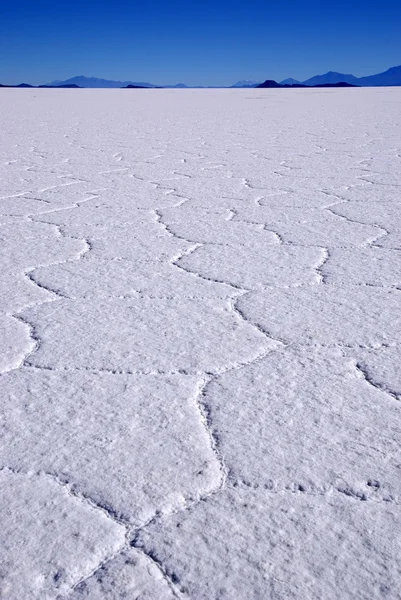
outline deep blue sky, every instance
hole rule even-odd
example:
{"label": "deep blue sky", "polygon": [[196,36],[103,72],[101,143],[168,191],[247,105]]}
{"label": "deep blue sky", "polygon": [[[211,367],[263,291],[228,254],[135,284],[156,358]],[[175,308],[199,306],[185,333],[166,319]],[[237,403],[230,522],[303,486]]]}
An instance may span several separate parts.
{"label": "deep blue sky", "polygon": [[262,80],[269,78],[280,80],[289,76],[303,80],[310,76],[332,70],[363,76],[383,71],[390,67],[401,64],[401,0],[308,0],[304,1],[234,0],[167,0],[113,1],[37,0],[0,0],[0,82],[12,84],[26,82],[35,84],[82,75],[124,80],[147,81],[158,84],[177,83],[208,85],[229,85],[240,79]]}

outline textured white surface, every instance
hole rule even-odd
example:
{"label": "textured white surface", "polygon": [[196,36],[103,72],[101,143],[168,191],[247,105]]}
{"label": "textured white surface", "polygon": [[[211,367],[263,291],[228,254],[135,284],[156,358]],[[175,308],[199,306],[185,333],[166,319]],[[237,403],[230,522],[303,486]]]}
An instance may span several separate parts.
{"label": "textured white surface", "polygon": [[103,560],[124,548],[125,536],[124,527],[111,521],[106,514],[74,495],[65,487],[48,475],[34,475],[30,473],[21,473],[3,468],[0,473],[0,481],[2,493],[1,504],[1,597],[13,599],[28,598],[41,600],[54,598],[57,593],[65,593],[92,573]]}
{"label": "textured white surface", "polygon": [[9,599],[170,600],[300,600],[399,600],[400,569],[401,359],[401,89],[316,90],[1,90],[0,207],[0,318],[1,472],[0,597]]}

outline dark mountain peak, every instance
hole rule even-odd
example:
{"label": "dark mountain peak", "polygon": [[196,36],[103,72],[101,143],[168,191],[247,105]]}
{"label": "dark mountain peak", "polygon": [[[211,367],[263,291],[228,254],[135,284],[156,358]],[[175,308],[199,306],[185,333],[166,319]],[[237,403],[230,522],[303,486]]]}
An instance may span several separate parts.
{"label": "dark mountain peak", "polygon": [[265,80],[264,82],[256,86],[256,88],[277,88],[284,87],[281,85],[277,82],[273,80]]}

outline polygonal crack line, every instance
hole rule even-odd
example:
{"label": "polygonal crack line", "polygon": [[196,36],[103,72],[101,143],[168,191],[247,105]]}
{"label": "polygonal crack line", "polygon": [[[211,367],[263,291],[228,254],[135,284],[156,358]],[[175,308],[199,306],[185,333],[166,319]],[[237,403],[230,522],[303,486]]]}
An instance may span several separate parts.
{"label": "polygonal crack line", "polygon": [[[202,246],[226,246],[231,248],[232,246],[228,244],[206,243],[195,242],[193,246],[186,250],[182,251],[171,260],[170,263],[187,274],[192,275],[205,281],[230,286],[234,291],[236,296],[240,297],[254,291],[243,288],[226,280],[222,279],[207,277],[189,269],[179,264],[179,260],[184,257],[190,255]],[[311,269],[315,270],[318,277],[318,281],[314,283],[297,283],[290,285],[281,285],[275,287],[283,289],[297,287],[311,287],[317,284],[327,284],[326,277],[322,270],[325,264],[330,257],[330,253],[329,248],[315,245],[301,245],[283,242],[280,236],[275,232],[269,229],[269,231],[277,236],[278,240],[278,245],[311,248],[322,250],[322,256],[315,266],[311,265]],[[275,286],[261,286],[257,289],[268,289]],[[166,229],[173,237],[178,237],[173,233]],[[265,335],[273,340],[278,338],[272,338],[264,331]],[[249,323],[255,326],[253,322],[247,319]],[[186,238],[179,238],[187,242]],[[242,244],[237,245],[242,247]]]}
{"label": "polygonal crack line", "polygon": [[206,391],[211,382],[215,380],[218,376],[210,375],[205,375],[199,384],[198,391],[195,397],[195,402],[199,415],[201,423],[208,438],[210,447],[215,457],[216,461],[219,466],[219,481],[216,486],[197,501],[198,504],[200,500],[215,494],[224,488],[227,475],[227,470],[223,454],[219,445],[219,441],[213,429],[213,427],[210,408],[206,400]]}
{"label": "polygonal crack line", "polygon": [[[189,256],[199,248],[208,244],[200,243],[196,243],[187,250],[182,251],[170,261],[172,265],[184,272],[206,281],[227,285],[233,289],[235,293],[235,299],[229,301],[231,309],[241,320],[249,324],[259,331],[267,340],[275,342],[281,346],[287,346],[286,342],[277,338],[272,337],[260,324],[256,324],[251,320],[238,308],[237,304],[240,298],[251,292],[251,290],[242,288],[224,280],[219,280],[212,278],[208,278],[179,264],[180,259],[185,256]],[[320,246],[315,246],[323,251],[323,255],[315,269],[320,278],[321,283],[325,282],[324,276],[321,270],[323,266],[329,257],[329,250]],[[180,237],[170,230],[168,226],[162,219],[163,218],[159,210],[152,211],[156,218],[156,220],[170,236],[192,243],[185,238]]]}
{"label": "polygonal crack line", "polygon": [[[166,223],[162,221],[162,215],[160,210],[156,209],[151,211],[156,217],[156,222],[161,225],[166,233],[170,236],[176,239],[187,242],[187,243],[193,245],[188,250],[184,250],[182,254],[180,254],[176,257],[171,258],[169,262],[175,266],[178,266],[173,263],[192,251],[201,246],[205,244],[204,243],[188,239],[173,232],[170,228]],[[181,202],[180,206],[183,204]]]}
{"label": "polygonal crack line", "polygon": [[284,239],[282,235],[277,232],[273,230],[266,224],[263,226],[263,230],[268,232],[273,233],[276,238],[279,245],[285,245]]}
{"label": "polygonal crack line", "polygon": [[[209,407],[201,400],[204,398],[207,387],[216,376],[207,376],[204,381],[199,391],[198,402],[198,407],[202,421],[209,437],[213,451],[218,458],[222,475],[220,484],[216,489],[197,500],[189,503],[185,508],[180,510],[186,510],[202,501],[206,500],[209,496],[218,492],[224,485],[226,479],[227,473],[223,458],[218,447],[218,441],[213,434]],[[249,293],[249,290],[242,289],[229,283],[224,280],[220,281],[204,277],[187,269],[175,263],[182,257],[193,252],[204,244],[197,244],[172,260],[172,264],[187,273],[208,281],[212,281],[225,284],[236,290],[239,297]],[[162,573],[172,591],[177,598],[181,596],[167,574],[163,566],[153,557],[145,553],[140,547],[136,550],[143,552],[157,567]],[[233,302],[232,308],[241,319],[249,323],[269,339],[272,339],[265,330],[245,317]],[[126,547],[125,546],[116,553],[109,557],[98,566],[89,576],[77,583],[74,587],[75,588],[103,567]],[[189,243],[191,242],[172,233],[161,220],[161,215],[156,212],[157,219],[169,234],[179,239],[183,239]],[[242,365],[234,367],[228,370],[235,370],[239,368],[243,368],[263,358],[263,356],[259,356],[246,365]],[[159,516],[157,515],[146,524],[137,530],[137,532]],[[106,514],[115,520],[115,516],[106,510]],[[130,543],[131,546],[136,547],[134,538]],[[95,505],[100,510],[105,510],[99,506]],[[322,264],[317,268],[321,268]]]}
{"label": "polygonal crack line", "polygon": [[[173,265],[185,273],[200,279],[208,282],[227,285],[233,289],[234,293],[234,298],[228,299],[230,310],[240,318],[240,320],[250,325],[258,331],[263,334],[264,337],[270,341],[277,342],[278,344],[282,344],[281,340],[274,338],[267,333],[265,329],[258,324],[256,324],[243,314],[238,308],[237,304],[238,300],[252,291],[242,288],[224,280],[220,280],[215,278],[208,278],[179,264],[178,261],[185,256],[189,256],[200,247],[206,245],[206,244],[197,243],[189,249],[179,253],[176,257],[172,259],[171,264]],[[250,365],[253,361],[246,363]]]}
{"label": "polygonal crack line", "polygon": [[[358,179],[370,185],[378,186],[391,187],[401,187],[401,184],[391,183],[385,183],[376,181],[372,181],[370,180],[365,176],[360,176],[362,177],[358,177]],[[377,172],[371,172],[372,175],[377,174],[381,174],[383,173]],[[388,173],[384,173],[387,174],[388,176]]]}
{"label": "polygonal crack line", "polygon": [[[30,356],[34,354],[39,348],[41,344],[41,339],[33,325],[21,315],[19,313],[15,313],[9,316],[21,323],[27,327],[31,344],[31,348],[25,352],[25,356],[22,357],[18,365],[9,370],[16,370],[22,367],[26,366],[26,362]],[[44,304],[43,303],[35,304],[36,305]]]}
{"label": "polygonal crack line", "polygon": [[37,220],[30,216],[27,216],[28,220],[33,223],[37,223],[39,222],[49,226],[55,228],[59,237],[66,239],[74,239],[80,241],[84,243],[86,247],[79,252],[77,256],[65,260],[59,261],[55,261],[46,266],[53,266],[56,264],[61,264],[69,262],[73,262],[81,260],[92,248],[92,244],[88,238],[84,237],[76,236],[66,233],[61,225],[46,222]]}
{"label": "polygonal crack line", "polygon": [[174,577],[157,557],[151,552],[146,551],[139,543],[139,537],[141,532],[147,527],[168,516],[192,510],[198,505],[223,490],[227,479],[228,471],[219,444],[218,438],[213,430],[211,418],[210,408],[206,401],[206,393],[207,387],[218,377],[211,375],[205,374],[203,379],[199,384],[198,390],[195,400],[200,419],[208,438],[211,449],[219,466],[220,476],[217,485],[212,489],[206,492],[199,494],[197,498],[187,498],[184,505],[166,512],[157,511],[154,516],[141,526],[132,531],[129,545],[144,556],[154,564],[162,574],[173,594],[177,598],[183,598],[181,592],[177,587]]}
{"label": "polygonal crack line", "polygon": [[[34,285],[41,289],[45,291],[53,294],[60,298],[65,299],[69,299],[69,296],[65,295],[60,291],[54,288],[47,285],[42,284],[36,281],[33,275],[34,271],[40,266],[36,266],[31,269],[24,272],[25,278]],[[51,265],[43,265],[46,266],[55,266],[53,262]],[[66,264],[62,262],[56,264]],[[53,302],[55,299],[48,300]],[[28,306],[33,306],[37,303],[33,304]]]}
{"label": "polygonal crack line", "polygon": [[322,256],[321,260],[317,266],[316,265],[315,269],[320,279],[319,283],[322,284],[326,284],[327,282],[327,278],[323,271],[323,268],[328,260],[329,260],[330,256],[329,248],[327,247],[319,247],[322,251]]}
{"label": "polygonal crack line", "polygon": [[[30,322],[27,318],[23,317],[21,313],[25,310],[26,307],[10,315],[13,318],[28,327],[29,335],[33,343],[33,347],[27,352],[18,365],[10,370],[15,370],[28,365],[28,358],[34,354],[40,347],[42,342],[34,324]],[[43,265],[49,267],[72,262],[76,262],[82,259],[92,248],[91,242],[86,238],[80,238],[66,234],[60,226],[51,224],[46,224],[51,227],[55,228],[59,236],[68,239],[75,239],[84,242],[86,247],[76,256],[65,260],[57,261]],[[56,296],[56,298],[52,298],[44,301],[31,304],[28,306],[40,306],[49,302],[54,302],[61,298],[67,297],[59,291],[44,285],[36,282],[33,276],[34,269],[42,265],[37,266],[27,270],[23,274],[29,283]],[[31,222],[35,223],[32,217],[27,217]]]}
{"label": "polygonal crack line", "polygon": [[[188,510],[221,491],[224,487],[228,472],[220,446],[218,437],[214,431],[211,416],[211,411],[206,399],[206,391],[208,386],[220,376],[225,373],[238,370],[247,367],[264,358],[272,349],[267,348],[255,358],[248,362],[239,364],[223,370],[218,374],[206,374],[199,388],[196,402],[201,421],[208,436],[211,448],[219,465],[220,473],[220,480],[216,488],[202,495],[198,499],[188,502],[184,508],[180,508],[177,512]],[[226,282],[204,277],[177,264],[182,257],[190,254],[204,244],[197,243],[171,259],[171,264],[186,273],[204,280],[229,285],[236,293],[236,299],[229,300],[231,311],[243,322],[249,324],[265,337],[268,341],[272,341],[272,339],[261,326],[249,320],[238,308],[236,304],[239,298],[247,294],[250,291]],[[162,563],[153,555],[145,552],[143,548],[138,547],[138,537],[141,530],[161,517],[157,514],[145,525],[137,530],[131,542],[131,546],[140,550],[157,565],[172,586],[174,585]],[[189,242],[191,241],[174,234],[162,220],[162,214],[156,210],[152,213],[156,215],[156,220],[170,236]],[[282,347],[283,343],[277,340],[273,340]],[[175,587],[173,587],[173,592],[178,593]]]}
{"label": "polygonal crack line", "polygon": [[[252,320],[239,308],[238,304],[241,299],[251,292],[247,290],[242,290],[234,299],[230,301],[231,306],[233,312],[237,314],[238,316],[243,322],[247,323],[253,327],[264,336],[267,340],[276,343],[276,348],[267,349],[264,353],[262,353],[257,357],[251,361],[245,364],[246,367],[266,357],[272,350],[281,348],[286,347],[289,345],[286,341],[275,336],[272,336],[268,330],[258,322]],[[236,368],[241,368],[245,365],[241,365]]]}
{"label": "polygonal crack line", "polygon": [[[345,482],[336,485],[330,484],[308,489],[308,485],[298,482],[280,487],[272,481],[260,484],[232,478],[227,470],[225,489],[232,490],[238,488],[260,490],[267,494],[282,495],[305,495],[311,497],[321,497],[325,500],[334,494],[338,494],[347,497],[350,501],[382,503],[396,505],[401,505],[400,499],[389,495],[369,495],[361,489],[357,489]],[[141,542],[141,532],[145,531],[148,527],[166,518],[185,511],[194,512],[200,503],[206,501],[218,492],[214,492],[201,498],[196,502],[189,503],[184,509],[173,511],[168,514],[156,515],[145,524],[136,530],[129,544],[149,559],[157,566],[167,581],[171,583],[171,588],[178,598],[182,598],[181,593],[175,586],[177,582],[174,573],[165,567],[162,561],[154,552],[145,548]],[[380,483],[373,479],[368,479],[366,484],[374,493],[380,489]]]}
{"label": "polygonal crack line", "polygon": [[[80,205],[85,203],[91,200],[97,199],[100,195],[96,194],[67,206],[62,207],[54,208],[50,210],[45,210],[25,215],[9,213],[10,212],[2,213],[1,212],[1,216],[8,216],[28,220],[34,222],[43,223],[47,225],[52,225],[49,223],[41,220],[35,217],[42,215],[52,214],[58,212],[69,210],[80,207]],[[51,204],[51,201],[46,200],[42,199],[29,197],[23,194],[18,196],[24,199],[29,200],[39,201],[47,204]],[[0,200],[5,199],[16,197],[17,196],[10,196],[8,197],[0,198]]]}
{"label": "polygonal crack line", "polygon": [[[133,527],[127,519],[120,515],[108,503],[101,504],[88,495],[78,491],[72,483],[52,472],[40,471],[36,475],[44,475],[63,488],[69,496],[74,498],[100,512],[108,518],[125,529],[125,542],[119,549],[101,561],[90,573],[79,579],[63,597],[68,597],[78,588],[97,573],[129,547],[133,547],[156,567],[160,572],[175,598],[183,598],[172,578],[161,562],[150,553],[146,553],[142,548],[136,546],[136,539],[141,530],[165,516],[186,511],[219,492],[224,486],[227,475],[227,470],[219,447],[218,440],[212,430],[209,408],[205,400],[207,387],[216,377],[205,374],[198,384],[198,388],[194,400],[202,424],[208,438],[211,449],[219,466],[220,475],[218,483],[214,488],[199,494],[194,498],[193,494],[185,498],[185,504],[167,511],[156,510],[153,516],[138,527]],[[17,469],[9,469],[14,473],[22,473]],[[0,468],[1,471],[7,467]]]}
{"label": "polygonal crack line", "polygon": [[125,550],[130,547],[134,548],[155,566],[160,572],[175,598],[182,598],[181,593],[175,584],[174,578],[169,573],[162,563],[157,557],[141,548],[137,543],[139,534],[144,528],[166,516],[187,511],[216,494],[224,488],[227,475],[227,469],[219,445],[218,439],[212,429],[209,406],[206,402],[206,390],[208,386],[216,377],[205,374],[199,383],[197,392],[195,396],[195,403],[212,451],[219,466],[220,476],[216,486],[206,492],[198,494],[195,499],[192,495],[185,499],[185,504],[164,512],[159,510],[143,524],[136,528],[131,527],[129,522],[120,516],[110,507],[98,503],[88,496],[78,492],[69,484],[63,481],[54,474],[46,473],[51,478],[66,489],[70,495],[88,503],[91,507],[100,511],[113,521],[125,527],[125,543],[120,549],[105,559],[89,574],[77,582],[71,589],[67,596],[88,580]]}
{"label": "polygonal crack line", "polygon": [[[178,375],[200,377],[208,377],[217,378],[232,371],[236,371],[244,369],[261,361],[274,352],[285,350],[297,350],[302,349],[319,350],[340,350],[345,358],[350,350],[356,351],[361,350],[372,350],[376,351],[388,348],[392,348],[399,349],[399,345],[391,345],[386,343],[378,344],[349,344],[340,342],[331,344],[315,343],[298,343],[294,342],[274,336],[263,326],[256,322],[248,321],[254,327],[278,345],[268,348],[265,352],[261,352],[256,358],[235,363],[228,367],[217,368],[212,372],[207,372],[206,374],[195,369],[175,369],[165,370],[157,369],[153,370],[149,369],[138,369],[134,370],[115,368],[102,368],[86,366],[74,367],[58,367],[47,365],[38,365],[30,363],[27,358],[21,368],[28,371],[44,371],[56,373],[74,373],[85,372],[97,375],[99,374],[135,376],[174,376]],[[383,383],[379,391],[385,392],[388,389]],[[234,309],[241,314],[241,309]]]}
{"label": "polygonal crack line", "polygon": [[[105,505],[101,505],[88,495],[77,491],[73,484],[61,478],[55,473],[43,471],[35,473],[37,476],[43,475],[64,489],[70,497],[81,502],[92,510],[98,511],[119,526],[124,528],[125,532],[124,539],[124,543],[114,552],[99,562],[91,572],[83,577],[73,584],[68,592],[63,594],[62,598],[67,598],[78,588],[95,575],[127,549],[135,546],[132,542],[133,532],[138,531],[157,518],[158,512],[151,518],[138,528],[133,528],[128,521],[119,515],[112,507]],[[161,573],[168,586],[176,598],[182,597],[171,579],[161,564],[149,555],[138,548],[136,550],[154,564]],[[8,471],[17,474],[28,474],[18,469],[1,466],[0,471]]]}
{"label": "polygonal crack line", "polygon": [[[283,237],[279,233],[272,229],[270,225],[262,222],[251,220],[247,220],[239,216],[239,212],[234,208],[229,208],[230,213],[231,213],[226,221],[233,221],[236,223],[242,223],[259,226],[261,230],[265,231],[274,235],[277,240],[278,245],[285,244]],[[247,244],[239,243],[238,245],[245,246]]]}
{"label": "polygonal crack line", "polygon": [[336,217],[347,222],[352,224],[365,225],[365,226],[369,225],[379,230],[378,235],[372,238],[365,240],[361,246],[362,247],[367,246],[365,247],[370,247],[374,245],[378,240],[386,236],[390,233],[387,229],[382,226],[375,223],[366,223],[355,220],[357,219],[352,219],[343,215],[338,215],[331,207],[327,207],[323,209],[329,212]]}
{"label": "polygonal crack line", "polygon": [[371,386],[377,390],[389,396],[393,399],[397,401],[401,401],[401,394],[390,388],[385,384],[375,381],[369,373],[369,369],[359,361],[354,361],[354,366],[359,376]]}
{"label": "polygonal crack line", "polygon": [[[185,507],[176,510],[181,512],[188,509],[220,491],[224,486],[227,475],[227,471],[219,445],[218,439],[213,431],[209,408],[205,400],[207,386],[221,374],[228,371],[241,369],[263,358],[269,352],[267,348],[265,353],[261,353],[256,359],[223,370],[217,375],[205,375],[201,383],[195,400],[199,413],[201,422],[209,439],[211,448],[219,465],[220,475],[220,481],[214,489],[201,495],[196,499],[188,500]],[[89,498],[75,492],[71,486],[67,486],[70,494],[85,500],[95,508],[104,512],[108,517],[125,526],[126,530],[126,541],[128,540],[129,530],[127,523],[123,521],[110,509],[102,507]],[[180,598],[181,596],[174,583],[161,563],[155,557],[148,554],[138,547],[137,551],[141,552],[154,563],[163,576],[175,597]],[[72,591],[82,584],[112,560],[127,547],[127,542],[120,550],[101,562],[89,575],[82,579],[73,586]],[[24,360],[23,365],[27,360],[28,356],[32,355],[40,346],[41,341],[33,325],[18,315],[19,319],[30,327],[30,333],[35,342],[35,347]],[[243,316],[236,306],[234,302],[230,302],[232,310],[243,321],[249,323],[267,338],[266,334],[262,329]],[[176,259],[172,259],[172,263],[187,274],[189,274],[208,280],[174,263],[185,254],[181,253]],[[228,283],[236,292],[239,297],[249,292]],[[51,477],[61,485],[66,486],[57,476],[47,473]],[[137,532],[151,522],[158,518],[158,512],[148,523],[139,528]],[[202,244],[197,244],[186,252],[188,253],[193,251]],[[133,540],[129,545],[136,547]],[[175,236],[166,228],[169,234]]]}
{"label": "polygonal crack line", "polygon": [[[67,210],[71,210],[80,207],[80,205],[90,201],[95,200],[99,198],[100,194],[93,192],[87,192],[91,194],[90,196],[81,200],[74,202],[70,205],[65,206],[42,211],[35,213],[31,213],[27,215],[24,215],[27,219],[33,222],[37,222],[41,223],[50,224],[46,222],[36,218],[35,217],[42,215],[50,214]],[[30,200],[32,199],[38,201],[44,202],[51,205],[51,201],[37,198],[32,198],[24,194],[21,196],[25,199]],[[98,189],[99,192],[104,189]],[[104,188],[105,191],[108,188]]]}
{"label": "polygonal crack line", "polygon": [[69,597],[77,590],[93,577],[94,577],[108,565],[125,551],[133,547],[137,553],[141,555],[155,567],[160,573],[167,586],[171,591],[174,598],[181,599],[182,596],[164,567],[161,562],[156,559],[151,553],[146,553],[140,547],[135,547],[132,541],[132,536],[130,533],[130,529],[126,527],[125,542],[123,546],[111,555],[107,557],[96,566],[89,574],[82,578],[75,584],[71,588],[67,593],[63,595],[60,599]]}
{"label": "polygonal crack line", "polygon": [[[330,257],[330,251],[328,247],[323,246],[316,244],[302,244],[285,240],[283,236],[274,229],[271,223],[267,223],[259,221],[246,219],[239,216],[238,212],[234,209],[229,209],[232,214],[228,220],[232,220],[237,222],[255,225],[260,225],[264,230],[273,234],[276,236],[279,245],[308,248],[317,248],[323,250],[324,256],[321,263],[316,266],[315,268],[321,278],[321,283],[325,283],[325,277],[321,271],[322,268],[326,262]],[[366,245],[370,246],[375,244],[377,240],[390,233],[383,228],[377,225],[371,225],[377,227],[384,232],[373,239],[367,241]],[[336,246],[336,248],[348,248],[351,246]],[[322,207],[322,210],[330,210],[329,207]],[[335,213],[331,213],[339,218],[343,218]],[[365,224],[356,221],[351,221],[363,225]],[[303,221],[293,221],[293,223],[300,223]]]}
{"label": "polygonal crack line", "polygon": [[129,531],[128,524],[125,520],[120,518],[111,510],[100,505],[90,497],[79,492],[68,482],[62,479],[53,473],[41,470],[35,473],[27,472],[19,469],[6,466],[0,466],[0,471],[3,471],[21,475],[28,475],[45,476],[64,490],[70,498],[77,500],[92,510],[97,511],[121,527],[125,528],[125,540],[123,545],[116,551],[101,561],[90,573],[73,584],[68,592],[61,597],[67,597],[79,586],[94,575],[95,573],[104,568],[104,566],[115,558],[123,551],[129,547]]}
{"label": "polygonal crack line", "polygon": [[[385,285],[378,283],[364,283],[332,282],[330,276],[324,275],[318,281],[295,283],[286,285],[282,284],[278,285],[261,285],[251,291],[254,292],[262,292],[270,290],[282,290],[306,288],[312,288],[323,283],[328,286],[334,288],[374,288],[388,291],[392,290],[401,291],[401,285]],[[132,289],[131,291],[124,294],[101,295],[101,300],[131,300],[135,299],[148,300],[165,300],[169,301],[186,300],[191,300],[200,301],[206,299],[210,300],[210,296],[206,293],[197,293],[193,294],[183,293],[178,295],[173,293],[171,294],[145,293],[138,289]],[[87,294],[82,296],[68,295],[53,287],[37,282],[33,274],[37,267],[24,274],[33,284],[47,292],[51,293],[60,298],[72,301],[85,301],[92,304],[95,298],[100,296]],[[21,311],[37,306],[37,302],[33,301],[24,305]],[[211,283],[220,283],[223,285],[228,285],[215,279],[205,279]],[[228,296],[223,294],[217,295],[215,299],[225,300]],[[54,302],[57,298],[49,299],[39,303]],[[267,335],[272,338],[279,339],[270,334],[265,330]],[[322,266],[316,268],[319,272],[326,260],[325,258]],[[50,265],[40,265],[45,267]],[[190,273],[196,277],[195,273]],[[237,292],[234,296],[238,297]]]}

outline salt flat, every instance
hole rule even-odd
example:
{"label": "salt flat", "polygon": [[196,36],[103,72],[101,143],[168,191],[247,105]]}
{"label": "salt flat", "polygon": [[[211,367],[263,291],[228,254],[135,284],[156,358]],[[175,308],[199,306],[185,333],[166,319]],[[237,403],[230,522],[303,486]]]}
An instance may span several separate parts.
{"label": "salt flat", "polygon": [[0,379],[2,423],[1,457],[0,597],[9,600],[91,599],[192,600],[395,600],[401,598],[401,369],[401,88],[316,90],[1,90],[0,207],[1,297]]}

